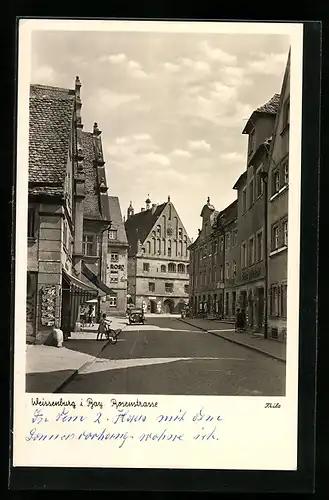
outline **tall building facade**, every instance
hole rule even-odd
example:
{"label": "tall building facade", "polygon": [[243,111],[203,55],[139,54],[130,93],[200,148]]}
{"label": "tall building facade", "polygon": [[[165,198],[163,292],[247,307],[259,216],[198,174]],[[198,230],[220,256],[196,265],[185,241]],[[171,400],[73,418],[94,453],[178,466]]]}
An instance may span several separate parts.
{"label": "tall building facade", "polygon": [[102,308],[108,315],[125,315],[127,306],[127,300],[128,246],[128,242],[125,229],[118,197],[110,196],[109,199],[111,222],[111,227],[108,233],[107,268],[106,283],[111,290],[111,294],[106,297],[106,301],[102,304]]}
{"label": "tall building facade", "polygon": [[265,104],[253,111],[242,133],[248,135],[248,144],[246,168],[233,187],[237,192],[237,199],[225,209],[220,212],[216,211],[209,198],[201,213],[202,226],[197,239],[190,246],[190,303],[193,314],[229,319],[234,319],[238,307],[246,311],[247,328],[255,332],[262,332],[266,337],[286,341],[287,293],[288,208],[289,164],[290,65],[290,52],[289,54],[280,95],[276,94]]}
{"label": "tall building facade", "polygon": [[189,289],[189,277],[188,273],[190,240],[181,220],[169,196],[168,201],[159,205],[152,204],[148,196],[146,204],[139,213],[135,213],[131,203],[128,209],[125,225],[128,242],[128,301],[150,313],[177,313],[188,303]]}
{"label": "tall building facade", "polygon": [[[80,305],[88,300],[96,300],[100,293],[105,293],[109,291],[104,283],[99,278],[95,287],[93,280],[84,280],[83,271],[83,257],[84,204],[86,197],[86,183],[88,184],[88,169],[86,164],[81,115],[80,81],[77,76],[74,90],[40,85],[30,85],[28,201],[27,244],[27,292],[26,315],[27,341],[33,343],[47,343],[54,325],[60,326],[66,334],[73,330],[79,317]],[[94,196],[99,200],[100,193],[99,184],[94,185]],[[105,227],[108,223],[105,213],[101,227]],[[98,166],[94,163],[93,168],[97,171]],[[92,279],[96,276],[90,271]]]}
{"label": "tall building facade", "polygon": [[286,327],[287,317],[287,285],[288,263],[288,203],[289,181],[289,133],[290,111],[290,52],[282,85],[280,103],[269,154],[270,159],[268,171],[268,269],[268,280],[269,286],[268,290],[269,308],[268,325],[269,335],[280,340],[285,340],[287,333]]}

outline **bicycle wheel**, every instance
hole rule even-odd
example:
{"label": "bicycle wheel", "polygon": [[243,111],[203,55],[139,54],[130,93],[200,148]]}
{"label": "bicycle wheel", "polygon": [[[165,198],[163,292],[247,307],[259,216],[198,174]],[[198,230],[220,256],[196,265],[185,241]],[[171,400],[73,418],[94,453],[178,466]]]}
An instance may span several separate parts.
{"label": "bicycle wheel", "polygon": [[117,335],[115,331],[111,330],[109,333],[109,337],[110,345],[111,343],[113,345],[117,343]]}

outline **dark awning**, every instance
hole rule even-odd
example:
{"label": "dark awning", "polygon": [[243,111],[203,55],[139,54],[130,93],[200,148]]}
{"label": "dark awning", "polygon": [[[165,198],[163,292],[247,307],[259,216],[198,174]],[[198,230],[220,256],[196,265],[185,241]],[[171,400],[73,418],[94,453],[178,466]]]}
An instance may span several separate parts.
{"label": "dark awning", "polygon": [[[98,291],[94,288],[85,283],[69,273],[63,269],[63,276],[66,280],[70,287],[70,294],[75,297],[78,297],[78,301],[81,303],[84,301],[90,300],[98,296]],[[65,284],[63,282],[63,288],[65,288]]]}
{"label": "dark awning", "polygon": [[99,295],[110,295],[114,293],[106,284],[102,282],[98,276],[96,275],[82,262],[82,266],[81,270],[83,275],[93,284],[100,290],[104,293]]}

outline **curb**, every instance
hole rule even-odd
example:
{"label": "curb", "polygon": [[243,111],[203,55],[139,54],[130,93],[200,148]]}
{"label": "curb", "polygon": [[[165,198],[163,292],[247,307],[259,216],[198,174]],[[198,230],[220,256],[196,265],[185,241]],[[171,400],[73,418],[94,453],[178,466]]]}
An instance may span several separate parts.
{"label": "curb", "polygon": [[271,358],[281,362],[286,363],[286,359],[283,358],[275,355],[257,347],[232,339],[218,333],[219,332],[214,332],[188,322],[183,319],[180,318],[180,322],[181,321],[187,324],[203,331],[233,343],[250,349],[251,350],[256,351],[265,355]]}
{"label": "curb", "polygon": [[[105,343],[97,354],[97,355],[93,357],[94,358],[89,361],[87,361],[84,363],[78,368],[73,371],[53,392],[53,394],[60,392],[79,372],[82,368],[88,364],[93,363],[108,345],[110,345],[110,340],[106,340],[108,341]],[[125,327],[125,326],[121,329],[122,332]]]}

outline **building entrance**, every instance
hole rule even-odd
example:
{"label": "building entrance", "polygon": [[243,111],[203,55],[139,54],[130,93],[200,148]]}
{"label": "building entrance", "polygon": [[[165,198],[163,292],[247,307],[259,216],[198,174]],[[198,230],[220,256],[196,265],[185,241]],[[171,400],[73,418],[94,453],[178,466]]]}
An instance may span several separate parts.
{"label": "building entrance", "polygon": [[166,299],[164,302],[164,309],[165,313],[173,314],[174,305],[173,301],[169,299]]}
{"label": "building entrance", "polygon": [[152,300],[150,300],[150,312],[152,313],[156,313],[157,311],[157,306],[156,301]]}

